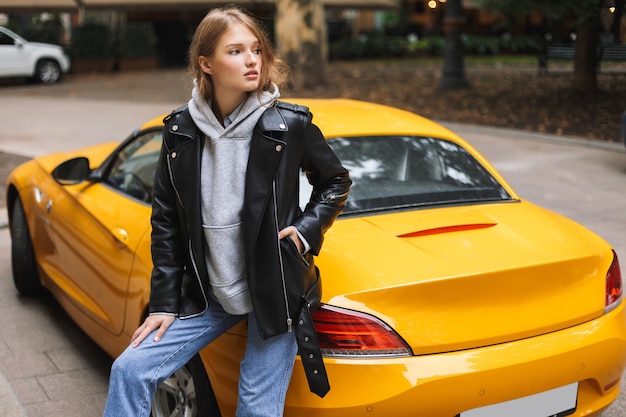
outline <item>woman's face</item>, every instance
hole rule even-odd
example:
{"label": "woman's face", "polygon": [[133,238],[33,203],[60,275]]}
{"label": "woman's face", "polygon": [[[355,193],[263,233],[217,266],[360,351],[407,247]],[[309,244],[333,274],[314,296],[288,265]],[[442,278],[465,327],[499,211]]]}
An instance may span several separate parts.
{"label": "woman's face", "polygon": [[259,41],[247,27],[239,23],[235,23],[229,27],[219,40],[212,56],[201,56],[199,60],[201,69],[212,77],[214,94],[228,94],[247,93],[255,90],[259,87],[262,63],[262,58]]}

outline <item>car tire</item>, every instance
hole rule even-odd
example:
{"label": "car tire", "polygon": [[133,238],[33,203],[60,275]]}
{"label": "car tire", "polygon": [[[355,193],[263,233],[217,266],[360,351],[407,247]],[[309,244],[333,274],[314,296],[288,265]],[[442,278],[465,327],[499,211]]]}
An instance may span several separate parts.
{"label": "car tire", "polygon": [[158,388],[152,403],[151,417],[164,417],[168,416],[183,417],[221,417],[220,411],[200,356],[196,354],[188,363],[163,382]]}
{"label": "car tire", "polygon": [[22,203],[19,197],[14,200],[10,225],[11,239],[11,256],[14,284],[19,293],[25,296],[34,295],[40,292],[43,288],[41,283],[31,238],[26,217]]}
{"label": "car tire", "polygon": [[49,59],[42,59],[37,63],[35,71],[35,78],[42,83],[47,84],[52,84],[57,82],[61,77],[61,72],[60,65],[55,60]]}

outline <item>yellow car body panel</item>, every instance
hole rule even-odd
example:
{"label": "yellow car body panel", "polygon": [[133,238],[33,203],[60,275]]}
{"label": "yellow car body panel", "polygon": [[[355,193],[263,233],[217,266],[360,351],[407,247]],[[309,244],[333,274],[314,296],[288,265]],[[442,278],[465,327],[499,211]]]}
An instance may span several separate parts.
{"label": "yellow car body panel", "polygon": [[[538,393],[545,390],[578,382],[578,408],[572,417],[597,416],[619,396],[619,384],[615,383],[623,371],[611,358],[618,358],[622,364],[626,361],[625,348],[626,324],[623,304],[601,320],[595,320],[554,333],[494,346],[439,354],[390,359],[325,359],[331,386],[329,393],[322,399],[310,394],[300,362],[296,362],[286,402],[285,416],[324,417],[388,416],[453,417],[464,411]],[[219,387],[214,387],[223,415],[235,415],[238,361],[245,347],[243,337],[228,334],[215,342],[203,351],[206,368],[213,380],[220,380]]]}
{"label": "yellow car body panel", "polygon": [[[120,277],[128,276],[132,268],[137,246],[149,231],[150,208],[145,205],[135,202],[104,186],[87,182],[76,185],[61,186],[47,175],[48,170],[75,154],[64,152],[28,162],[13,173],[11,178],[27,179],[27,181],[16,181],[28,219],[38,219],[29,225],[34,232],[33,244],[44,279],[44,284],[59,297],[72,301],[74,305],[105,330],[116,336],[122,332],[125,319],[125,307],[128,290],[128,280],[120,281]],[[117,144],[100,146],[78,154],[92,156],[92,162],[97,161],[114,149]],[[55,261],[62,257],[71,267],[60,269]],[[68,218],[65,213],[73,213]]]}
{"label": "yellow car body panel", "polygon": [[[500,343],[554,331],[593,319],[603,314],[605,275],[613,259],[610,247],[594,234],[581,232],[580,227],[567,219],[526,202],[506,203],[421,210],[339,220],[328,234],[325,245],[332,255],[323,250],[318,262],[324,281],[324,300],[330,304],[373,314],[394,328],[410,344],[414,354],[438,353]],[[447,226],[470,226],[478,223],[489,225],[481,229],[464,231],[445,231]],[[434,233],[415,237],[397,237],[402,234],[425,230]],[[381,250],[385,253],[385,262],[381,263]],[[454,263],[450,262],[450,253],[454,253]],[[548,230],[546,219],[553,225]]]}
{"label": "yellow car body panel", "polygon": [[[412,356],[389,358],[325,358],[332,389],[323,400],[310,393],[298,358],[287,397],[285,416],[302,417],[394,416],[453,417],[468,410],[578,383],[578,407],[573,416],[596,416],[619,395],[619,382],[626,363],[626,314],[623,301],[611,311],[605,312],[604,288],[606,275],[614,256],[610,246],[598,236],[570,220],[520,199],[489,162],[464,140],[438,124],[408,112],[375,104],[345,100],[291,99],[309,107],[325,137],[407,135],[441,138],[460,144],[494,176],[512,197],[512,201],[484,204],[432,208],[371,215],[341,217],[327,233],[322,253],[317,260],[324,281],[323,302],[372,314],[391,326],[412,348]],[[113,357],[119,355],[147,311],[151,265],[150,244],[150,205],[124,197],[103,184],[86,182],[62,187],[49,176],[54,167],[68,158],[86,155],[96,169],[117,145],[113,143],[42,157],[19,166],[8,178],[8,185],[22,198],[43,283],[49,288],[76,322]],[[200,353],[224,417],[234,415],[239,361],[245,347],[245,324],[237,326]],[[140,131],[161,127],[163,115],[141,126]],[[58,258],[71,259],[71,269],[58,266]]]}

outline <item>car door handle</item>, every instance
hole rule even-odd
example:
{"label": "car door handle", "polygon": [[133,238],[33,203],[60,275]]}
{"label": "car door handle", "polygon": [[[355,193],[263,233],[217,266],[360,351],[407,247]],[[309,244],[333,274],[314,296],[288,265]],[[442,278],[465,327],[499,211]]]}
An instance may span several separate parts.
{"label": "car door handle", "polygon": [[127,245],[128,241],[128,233],[124,228],[120,227],[114,227],[112,231],[112,233],[115,238],[120,244],[121,247],[125,247]]}

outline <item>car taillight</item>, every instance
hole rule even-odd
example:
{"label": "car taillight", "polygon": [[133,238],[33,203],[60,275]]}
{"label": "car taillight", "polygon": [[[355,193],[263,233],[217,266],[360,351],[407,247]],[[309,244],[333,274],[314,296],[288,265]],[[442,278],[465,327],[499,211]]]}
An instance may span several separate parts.
{"label": "car taillight", "polygon": [[617,254],[613,251],[614,258],[606,276],[606,285],[605,314],[619,305],[622,295],[622,278]]}
{"label": "car taillight", "polygon": [[374,357],[411,356],[411,350],[395,331],[379,319],[368,314],[327,305],[323,305],[317,310],[312,315],[319,343],[323,355],[335,357]]}

